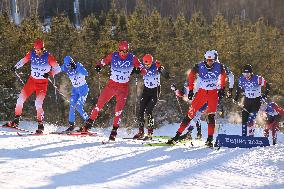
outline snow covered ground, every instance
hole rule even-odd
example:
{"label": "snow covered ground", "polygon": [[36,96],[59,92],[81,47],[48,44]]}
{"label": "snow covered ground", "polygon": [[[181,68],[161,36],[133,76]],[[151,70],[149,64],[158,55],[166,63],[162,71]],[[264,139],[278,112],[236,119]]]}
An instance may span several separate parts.
{"label": "snow covered ground", "polygon": [[[259,189],[284,188],[284,134],[278,134],[279,141],[277,145],[267,147],[247,149],[234,149],[222,148],[218,151],[202,147],[195,144],[195,146],[151,147],[143,146],[142,141],[126,141],[121,137],[133,136],[134,132],[130,133],[125,129],[121,128],[118,133],[118,142],[102,145],[101,141],[107,139],[111,129],[95,129],[99,133],[99,137],[82,137],[51,135],[37,136],[19,136],[11,129],[0,128],[0,188],[22,188],[36,189],[55,188],[76,188],[149,189],[167,189],[224,188],[228,189],[245,188],[255,188]],[[179,125],[175,124],[166,124],[154,133],[156,135],[174,135]],[[219,132],[230,134],[240,134],[240,126],[235,124],[223,124]],[[33,130],[36,128],[36,124],[31,122],[21,122],[20,127]],[[47,124],[45,132],[55,131],[59,128]],[[206,138],[207,128],[203,126],[203,143]],[[262,136],[262,129],[256,129],[256,136]]]}

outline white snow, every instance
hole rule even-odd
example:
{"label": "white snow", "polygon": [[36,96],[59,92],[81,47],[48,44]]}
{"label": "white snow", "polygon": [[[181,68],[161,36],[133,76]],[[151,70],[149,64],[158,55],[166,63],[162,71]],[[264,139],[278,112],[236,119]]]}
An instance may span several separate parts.
{"label": "white snow", "polygon": [[[224,188],[228,189],[245,188],[269,189],[273,188],[284,188],[284,134],[278,134],[278,144],[274,146],[245,149],[236,149],[222,148],[218,151],[206,148],[195,143],[193,147],[187,146],[159,147],[143,146],[142,141],[131,141],[123,140],[122,137],[133,137],[134,129],[131,133],[122,127],[118,131],[118,138],[115,143],[101,144],[102,140],[107,140],[111,129],[93,129],[100,134],[96,137],[80,137],[55,135],[33,136],[17,136],[13,129],[0,128],[0,188],[7,188],[20,189],[27,188],[32,189],[37,188],[77,188],[146,189],[177,189]],[[156,135],[165,135],[174,136],[179,124],[166,124],[154,133]],[[241,130],[240,125],[223,123],[218,133],[235,134],[240,134]],[[20,127],[26,129],[35,130],[37,123],[29,122],[21,122]],[[52,125],[46,125],[45,132],[63,130]],[[206,139],[207,127],[203,125],[203,144]],[[256,136],[262,136],[262,129],[256,129]]]}

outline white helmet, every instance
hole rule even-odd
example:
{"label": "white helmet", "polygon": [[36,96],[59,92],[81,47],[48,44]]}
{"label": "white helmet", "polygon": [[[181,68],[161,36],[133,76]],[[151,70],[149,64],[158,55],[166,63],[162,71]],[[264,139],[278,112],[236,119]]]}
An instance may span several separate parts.
{"label": "white helmet", "polygon": [[206,60],[211,59],[211,60],[215,60],[215,53],[211,50],[209,51],[207,51],[204,56]]}
{"label": "white helmet", "polygon": [[216,50],[212,50],[212,51],[215,55],[215,59],[218,63],[219,62],[218,57],[218,52]]}

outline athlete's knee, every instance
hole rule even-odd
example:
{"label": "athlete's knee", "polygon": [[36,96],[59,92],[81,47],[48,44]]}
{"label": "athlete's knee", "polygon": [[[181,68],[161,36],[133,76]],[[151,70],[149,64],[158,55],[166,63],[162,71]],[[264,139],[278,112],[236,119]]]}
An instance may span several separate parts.
{"label": "athlete's knee", "polygon": [[215,114],[209,114],[208,117],[208,122],[211,123],[215,123]]}

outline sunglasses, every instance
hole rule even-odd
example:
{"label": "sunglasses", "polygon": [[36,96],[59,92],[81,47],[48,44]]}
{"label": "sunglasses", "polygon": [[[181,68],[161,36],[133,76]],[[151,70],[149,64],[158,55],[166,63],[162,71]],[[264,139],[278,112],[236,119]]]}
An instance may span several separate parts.
{"label": "sunglasses", "polygon": [[125,54],[129,52],[126,50],[120,50],[120,52]]}
{"label": "sunglasses", "polygon": [[36,53],[40,53],[43,52],[43,49],[34,49]]}
{"label": "sunglasses", "polygon": [[245,77],[248,77],[252,74],[250,73],[243,73],[241,74]]}

